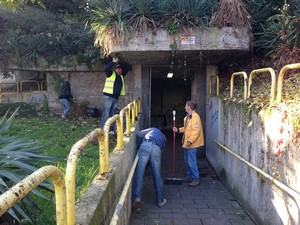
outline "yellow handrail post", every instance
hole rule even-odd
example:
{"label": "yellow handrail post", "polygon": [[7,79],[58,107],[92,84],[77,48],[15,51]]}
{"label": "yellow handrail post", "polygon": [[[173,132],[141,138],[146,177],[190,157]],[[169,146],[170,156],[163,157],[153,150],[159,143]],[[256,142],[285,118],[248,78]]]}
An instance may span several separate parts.
{"label": "yellow handrail post", "polygon": [[212,78],[215,77],[216,79],[216,94],[218,97],[219,93],[219,76],[217,75],[211,75],[210,78],[210,87],[209,92],[211,96],[212,94]]}
{"label": "yellow handrail post", "polygon": [[133,102],[130,103],[126,106],[129,108],[131,115],[131,124],[135,125],[133,124],[135,124],[135,119],[134,106]]}
{"label": "yellow handrail post", "polygon": [[42,81],[41,84],[41,91],[45,90],[44,89],[44,84],[43,86],[44,82],[47,86],[47,81]]}
{"label": "yellow handrail post", "polygon": [[79,156],[83,149],[97,137],[99,137],[103,136],[103,131],[100,129],[96,129],[90,133],[82,139],[75,143],[72,148],[69,154],[67,159],[66,176],[66,189],[67,203],[68,213],[67,217],[68,225],[75,225],[76,223],[75,194],[75,187],[76,169]]}
{"label": "yellow handrail post", "polygon": [[[120,112],[120,117],[121,121],[122,131],[122,133],[125,127],[124,136],[125,135],[127,135],[127,123],[128,125],[127,120],[130,118],[127,118],[127,114],[130,112],[128,112],[129,110],[127,106],[123,108]],[[123,124],[124,125],[124,113],[126,117],[125,116],[125,120],[126,124],[124,128]],[[130,126],[130,123],[129,124]]]}
{"label": "yellow handrail post", "polygon": [[56,167],[51,165],[49,166],[45,166],[37,170],[33,173],[8,190],[0,196],[0,216],[2,215],[15,204],[27,195],[31,191],[35,188],[41,183],[49,177],[52,178],[55,190],[56,212],[57,225],[64,225],[68,224],[67,219],[66,194],[66,188],[63,175],[61,171]]}
{"label": "yellow handrail post", "polygon": [[124,146],[123,137],[123,129],[121,117],[118,114],[116,118],[117,132],[117,144],[115,148],[115,150],[123,150]]}
{"label": "yellow handrail post", "polygon": [[235,76],[243,76],[244,80],[244,100],[248,99],[247,98],[247,78],[248,80],[246,72],[236,72],[232,74],[230,82],[230,97],[233,97],[233,93],[234,79]]}
{"label": "yellow handrail post", "polygon": [[138,113],[138,108],[139,108],[138,104],[138,100],[134,100],[134,111],[135,111],[134,113],[135,117],[134,115],[135,121],[137,121]]}
{"label": "yellow handrail post", "polygon": [[130,122],[130,108],[128,107],[127,106],[128,110],[126,112],[126,128],[125,133],[128,137],[130,134],[130,125],[131,127]]}
{"label": "yellow handrail post", "polygon": [[114,116],[109,118],[105,123],[103,131],[104,133],[104,137],[101,137],[99,147],[100,166],[100,171],[98,177],[98,179],[106,179],[107,177],[107,173],[111,171],[111,169],[109,163],[109,134],[110,126],[118,119],[119,115],[114,115]]}
{"label": "yellow handrail post", "polygon": [[141,113],[141,100],[142,99],[138,98],[138,114]]}
{"label": "yellow handrail post", "polygon": [[289,64],[284,66],[280,71],[278,79],[277,94],[276,101],[278,105],[281,101],[282,97],[282,93],[283,79],[284,75],[287,70],[295,69],[299,69],[300,67],[300,63],[295,63],[297,64]]}
{"label": "yellow handrail post", "polygon": [[271,76],[271,90],[270,105],[272,105],[274,104],[276,88],[276,78],[275,71],[271,68],[264,68],[260,69],[252,70],[249,76],[248,91],[248,98],[249,98],[251,94],[250,90],[252,83],[253,75],[269,72]]}

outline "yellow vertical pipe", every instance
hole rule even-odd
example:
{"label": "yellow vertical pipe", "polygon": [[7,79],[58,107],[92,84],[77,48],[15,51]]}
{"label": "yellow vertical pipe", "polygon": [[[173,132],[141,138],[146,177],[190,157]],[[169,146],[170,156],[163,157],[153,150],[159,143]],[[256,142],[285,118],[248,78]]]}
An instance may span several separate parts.
{"label": "yellow vertical pipe", "polygon": [[134,124],[132,119],[134,115],[133,116],[132,107],[133,103],[132,102],[128,104],[127,107],[129,108],[130,116],[131,116],[130,119],[130,124]]}
{"label": "yellow vertical pipe", "polygon": [[118,116],[116,121],[117,127],[117,144],[115,150],[122,150],[124,148],[123,135],[123,128],[120,116]]}
{"label": "yellow vertical pipe", "polygon": [[284,66],[280,71],[278,79],[277,89],[277,93],[276,102],[279,104],[281,101],[282,97],[282,93],[283,79],[284,75],[287,70],[295,69],[299,69],[300,67],[300,63],[295,63],[297,64],[289,64]]}
{"label": "yellow vertical pipe", "polygon": [[141,100],[142,99],[138,98],[138,115],[141,111]]}
{"label": "yellow vertical pipe", "polygon": [[90,133],[86,136],[74,144],[68,156],[67,162],[66,173],[66,190],[68,213],[67,217],[68,223],[68,225],[75,225],[76,223],[76,214],[75,201],[76,203],[75,194],[75,187],[76,171],[78,159],[82,150],[98,136],[103,136],[103,133],[101,129],[96,129]]}
{"label": "yellow vertical pipe", "polygon": [[130,132],[130,110],[128,107],[128,110],[126,112],[126,127],[125,134],[129,136]]}
{"label": "yellow vertical pipe", "polygon": [[105,123],[103,133],[104,131],[104,137],[101,137],[99,147],[100,168],[100,172],[98,178],[101,179],[106,179],[107,177],[107,173],[110,172],[111,169],[109,165],[109,133],[110,127],[119,117],[119,115],[114,115],[114,116],[109,118]]}
{"label": "yellow vertical pipe", "polygon": [[99,151],[99,162],[100,166],[99,177],[101,179],[106,179],[106,172],[109,172],[108,152],[109,148],[108,143],[108,132],[104,132],[104,134],[102,137],[98,137],[100,138]]}

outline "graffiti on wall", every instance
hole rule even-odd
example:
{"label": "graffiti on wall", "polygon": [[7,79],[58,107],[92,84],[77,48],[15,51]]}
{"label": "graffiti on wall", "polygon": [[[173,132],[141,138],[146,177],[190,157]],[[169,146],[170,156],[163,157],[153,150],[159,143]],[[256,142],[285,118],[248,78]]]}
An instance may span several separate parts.
{"label": "graffiti on wall", "polygon": [[216,122],[217,120],[218,122],[219,115],[219,111],[214,104],[214,103],[211,99],[209,105],[210,122],[210,124],[211,129]]}
{"label": "graffiti on wall", "polygon": [[31,94],[26,98],[26,102],[33,105],[35,104],[40,105],[42,104],[45,98],[46,97],[42,94]]}

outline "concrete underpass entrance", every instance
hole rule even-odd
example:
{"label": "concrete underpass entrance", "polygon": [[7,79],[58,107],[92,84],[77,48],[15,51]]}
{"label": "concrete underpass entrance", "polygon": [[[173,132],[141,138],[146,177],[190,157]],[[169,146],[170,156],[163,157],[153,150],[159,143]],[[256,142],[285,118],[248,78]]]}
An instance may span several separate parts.
{"label": "concrete underpass entrance", "polygon": [[198,104],[198,112],[205,124],[205,95],[206,77],[204,71],[197,67],[192,67],[188,69],[184,69],[178,65],[174,67],[174,76],[171,78],[167,78],[167,74],[170,69],[169,67],[146,67],[142,69],[142,94],[143,128],[152,127],[156,127],[161,129],[173,127],[173,120],[172,111],[176,109],[176,124],[181,126],[186,113],[184,107],[187,100],[194,99]]}
{"label": "concrete underpass entrance", "polygon": [[176,109],[176,118],[178,118],[177,123],[179,120],[182,125],[182,120],[185,116],[185,112],[184,108],[186,100],[191,99],[191,84],[190,80],[184,80],[182,76],[175,77],[171,78],[167,78],[167,72],[164,68],[163,70],[157,69],[153,69],[151,79],[151,117],[150,126],[153,127],[164,128],[173,126],[173,118],[172,111]]}
{"label": "concrete underpass entrance", "polygon": [[[200,185],[196,187],[188,187],[188,183],[164,185],[165,198],[167,199],[167,204],[161,208],[157,208],[155,194],[150,168],[148,166],[145,173],[142,199],[143,203],[139,212],[135,211],[132,212],[130,223],[132,225],[168,225],[172,224],[177,225],[255,225],[255,224],[241,206],[221,182],[204,156],[198,158],[198,165],[200,173],[201,181]],[[162,131],[167,137],[168,142],[166,150],[162,153],[162,173],[164,178],[170,178],[172,171],[173,133],[171,129],[167,128]],[[185,168],[181,146],[181,135],[177,135],[175,139],[176,154],[175,173],[175,177],[181,178],[185,176]]]}

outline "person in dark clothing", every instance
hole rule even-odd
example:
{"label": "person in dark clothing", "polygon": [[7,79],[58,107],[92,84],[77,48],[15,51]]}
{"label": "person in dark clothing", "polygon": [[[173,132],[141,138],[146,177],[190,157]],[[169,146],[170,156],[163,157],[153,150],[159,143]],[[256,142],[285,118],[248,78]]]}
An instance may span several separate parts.
{"label": "person in dark clothing", "polygon": [[163,183],[161,173],[161,152],[165,149],[167,140],[165,136],[159,129],[155,128],[148,128],[137,133],[136,137],[137,145],[139,146],[138,153],[138,157],[139,157],[137,165],[135,172],[133,183],[132,197],[133,203],[133,208],[136,209],[140,208],[141,204],[141,200],[143,181],[146,166],[149,160],[151,167],[151,172],[156,193],[156,202],[158,207],[161,207],[165,205],[167,201],[164,197],[163,188]]}
{"label": "person in dark clothing", "polygon": [[[118,99],[120,95],[123,96],[125,95],[125,89],[124,78],[128,72],[131,68],[131,65],[123,62],[118,62],[118,58],[114,57],[112,62],[109,63],[105,68],[106,80],[103,91],[102,110],[102,115],[100,127],[101,128],[103,129],[106,121],[107,121],[107,119],[113,116],[116,108],[118,107]],[[114,71],[113,67],[115,67]],[[113,132],[112,129],[111,132]]]}
{"label": "person in dark clothing", "polygon": [[59,102],[63,105],[64,109],[62,116],[62,119],[66,119],[69,112],[71,108],[70,101],[71,99],[72,101],[73,97],[71,93],[71,89],[69,80],[65,80],[63,83],[60,93],[59,98]]}

